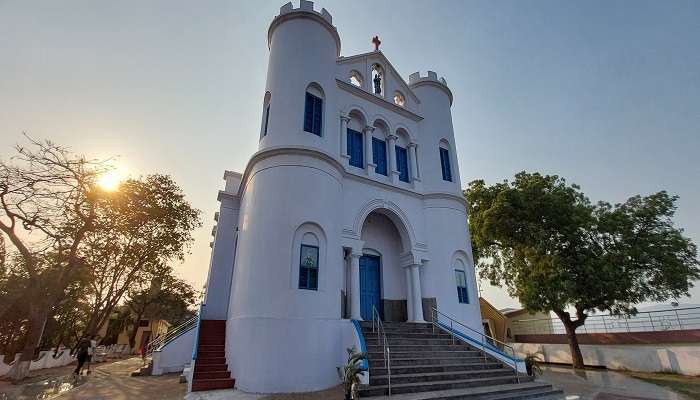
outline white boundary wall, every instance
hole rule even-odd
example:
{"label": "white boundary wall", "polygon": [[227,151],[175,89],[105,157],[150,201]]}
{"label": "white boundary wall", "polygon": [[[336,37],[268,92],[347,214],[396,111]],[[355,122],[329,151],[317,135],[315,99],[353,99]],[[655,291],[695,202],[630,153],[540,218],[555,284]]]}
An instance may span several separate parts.
{"label": "white boundary wall", "polygon": [[[612,369],[624,369],[647,372],[672,372],[685,375],[700,375],[700,344],[685,344],[681,345],[665,344],[658,344],[654,345],[580,345],[585,365],[592,366],[600,366]],[[571,357],[568,344],[512,343],[518,356],[523,357],[528,353],[539,353],[545,362],[571,364]]]}
{"label": "white boundary wall", "polygon": [[165,345],[162,349],[154,351],[152,357],[153,364],[152,375],[161,375],[167,373],[183,371],[184,368],[192,362],[192,355],[196,333],[198,328],[194,327]]}

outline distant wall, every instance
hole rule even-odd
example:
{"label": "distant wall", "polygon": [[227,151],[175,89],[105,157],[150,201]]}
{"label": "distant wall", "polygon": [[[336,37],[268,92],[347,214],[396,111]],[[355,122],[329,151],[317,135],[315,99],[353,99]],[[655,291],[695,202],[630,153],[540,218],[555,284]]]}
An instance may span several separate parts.
{"label": "distant wall", "polygon": [[[693,329],[689,330],[677,330],[646,332],[623,332],[601,333],[583,333],[577,334],[578,344],[603,344],[607,345],[618,344],[646,344],[653,345],[661,343],[692,343],[696,344],[700,343],[700,329]],[[535,343],[564,344],[568,343],[566,335],[560,334],[515,334],[515,342],[522,343]]]}
{"label": "distant wall", "polygon": [[153,366],[152,375],[161,375],[165,373],[176,372],[182,371],[192,360],[192,354],[197,328],[196,326],[167,344],[162,349],[154,351],[153,356]]}
{"label": "distant wall", "polygon": [[[673,372],[685,375],[700,375],[700,342],[695,343],[668,343],[646,344],[584,344],[580,345],[585,365],[604,367],[611,369],[626,369],[634,371],[653,372]],[[529,353],[539,353],[545,362],[571,364],[571,356],[568,344],[558,343],[513,343],[513,347],[518,355],[522,357]],[[562,336],[560,335],[545,335],[549,336]]]}

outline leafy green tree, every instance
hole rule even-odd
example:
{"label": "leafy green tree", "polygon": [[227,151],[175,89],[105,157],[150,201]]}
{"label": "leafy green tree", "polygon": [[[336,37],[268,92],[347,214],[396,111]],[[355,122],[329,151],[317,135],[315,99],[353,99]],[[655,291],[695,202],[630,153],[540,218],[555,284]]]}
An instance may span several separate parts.
{"label": "leafy green tree", "polygon": [[110,228],[94,231],[87,237],[84,252],[85,263],[91,274],[89,289],[91,311],[86,333],[93,335],[97,333],[132,286],[149,285],[152,280],[166,280],[170,275],[170,271],[162,266],[171,261],[182,261],[193,240],[192,231],[201,224],[199,211],[191,206],[178,186],[169,176],[155,174],[142,179],[132,179],[122,182],[118,190],[105,200],[105,205],[98,217],[101,224]]}
{"label": "leafy green tree", "polygon": [[190,308],[195,304],[197,297],[197,292],[190,284],[174,275],[171,266],[160,266],[147,272],[143,280],[130,286],[125,299],[125,307],[130,311],[131,321],[129,325],[130,330],[129,337],[129,344],[132,349],[135,345],[135,340],[140,319],[159,320],[165,320],[173,325],[177,325],[193,314]]}
{"label": "leafy green tree", "polygon": [[482,276],[495,285],[502,285],[529,311],[555,312],[564,325],[569,343],[574,367],[583,368],[583,360],[576,336],[576,329],[584,324],[589,314],[596,311],[608,311],[614,314],[636,312],[634,305],[646,301],[660,302],[686,295],[700,275],[696,246],[673,223],[677,197],[663,191],[644,197],[637,195],[620,204],[612,205],[603,201],[593,205],[577,185],[568,185],[562,177],[522,172],[511,182],[506,181],[489,186],[482,180],[472,181],[464,193],[470,205],[469,220],[474,256]]}

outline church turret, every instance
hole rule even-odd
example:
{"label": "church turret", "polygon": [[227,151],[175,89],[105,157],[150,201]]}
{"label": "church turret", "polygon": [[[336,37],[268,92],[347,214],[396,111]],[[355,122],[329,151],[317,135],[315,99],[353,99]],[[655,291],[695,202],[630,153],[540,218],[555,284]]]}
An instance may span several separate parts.
{"label": "church turret", "polygon": [[440,77],[434,71],[428,71],[427,76],[421,76],[418,71],[409,76],[409,86],[420,100],[420,108],[419,113],[425,118],[421,122],[420,133],[422,137],[426,139],[420,157],[420,163],[424,169],[424,176],[437,178],[435,179],[423,179],[423,187],[426,192],[444,192],[456,194],[461,194],[459,167],[457,161],[454,132],[452,123],[451,108],[453,97],[445,79]]}
{"label": "church turret", "polygon": [[336,60],[340,53],[340,40],[337,30],[332,24],[332,17],[324,8],[319,12],[314,10],[312,2],[301,0],[299,8],[294,8],[291,2],[281,7],[280,14],[273,19],[268,30],[268,44],[270,51],[265,95],[262,116],[260,150],[275,147],[300,146],[316,148],[329,153],[338,148],[338,118],[329,118],[330,110],[329,104],[334,104],[335,70]]}

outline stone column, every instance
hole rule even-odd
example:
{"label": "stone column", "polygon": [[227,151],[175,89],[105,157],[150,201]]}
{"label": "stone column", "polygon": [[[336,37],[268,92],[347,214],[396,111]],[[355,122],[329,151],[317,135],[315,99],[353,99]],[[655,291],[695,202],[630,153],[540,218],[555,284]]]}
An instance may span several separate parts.
{"label": "stone column", "polygon": [[405,274],[406,280],[406,289],[407,311],[407,322],[413,322],[413,302],[414,300],[412,294],[412,284],[411,269],[409,265],[408,267],[404,267]]}
{"label": "stone column", "polygon": [[425,322],[423,318],[422,295],[420,283],[419,264],[414,264],[410,266],[411,276],[411,292],[413,300],[413,322]]}
{"label": "stone column", "polygon": [[395,145],[398,138],[399,137],[395,135],[391,134],[387,136],[388,145],[388,173],[390,178],[393,183],[398,183],[399,174],[397,166]]}
{"label": "stone column", "polygon": [[348,115],[340,114],[341,125],[340,123],[341,128],[340,139],[341,147],[340,152],[341,160],[343,160],[343,166],[347,166],[349,158],[348,152],[347,141],[347,125],[350,119]]}
{"label": "stone column", "polygon": [[418,173],[418,169],[416,149],[416,143],[408,143],[408,150],[409,166],[412,180],[416,180],[421,181]]}
{"label": "stone column", "polygon": [[362,321],[361,313],[360,292],[360,280],[359,261],[362,254],[351,253],[350,274],[350,293],[351,315],[351,319]]}
{"label": "stone column", "polygon": [[365,164],[368,176],[374,176],[376,165],[373,161],[373,155],[372,142],[373,132],[375,128],[371,126],[366,126],[363,131],[364,131],[365,151]]}

